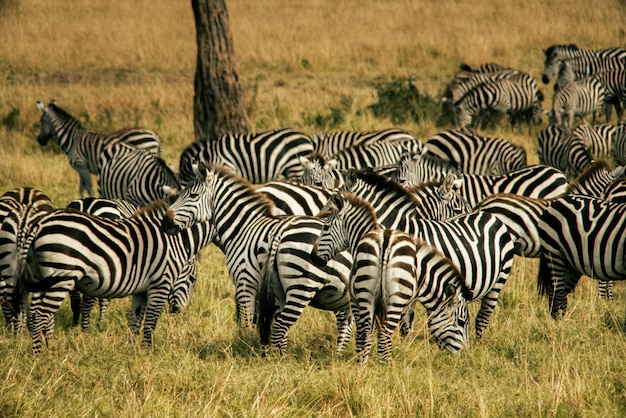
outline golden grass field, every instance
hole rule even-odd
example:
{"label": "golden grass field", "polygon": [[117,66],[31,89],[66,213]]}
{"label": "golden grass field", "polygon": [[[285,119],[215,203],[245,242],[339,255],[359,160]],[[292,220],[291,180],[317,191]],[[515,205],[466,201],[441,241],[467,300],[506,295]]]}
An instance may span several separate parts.
{"label": "golden grass field", "polygon": [[[415,336],[409,341],[396,340],[391,364],[381,365],[373,359],[365,367],[354,363],[354,341],[343,356],[334,355],[336,331],[331,314],[309,309],[291,331],[287,355],[263,357],[256,333],[240,331],[235,321],[234,293],[221,252],[212,246],[203,251],[197,290],[191,304],[179,315],[163,314],[156,328],[153,350],[145,350],[129,340],[127,324],[128,299],[113,301],[106,323],[88,333],[69,327],[71,313],[66,303],[57,313],[55,335],[50,347],[39,357],[32,357],[30,336],[0,331],[0,416],[128,416],[388,417],[413,416],[622,416],[626,414],[626,340],[620,329],[624,320],[624,288],[618,282],[614,302],[598,300],[595,282],[584,278],[571,299],[567,318],[557,323],[550,318],[546,301],[536,295],[537,262],[518,258],[484,338],[455,356],[440,351],[428,340],[422,311]],[[437,100],[461,63],[495,62],[530,73],[539,81],[543,66],[542,48],[559,43],[575,43],[584,48],[626,47],[624,1],[503,1],[315,0],[305,1],[269,0],[261,2],[227,1],[240,78],[253,131],[290,126],[312,134],[321,127],[310,122],[339,108],[344,116],[336,129],[370,130],[392,126],[389,120],[375,118],[366,108],[377,100],[373,81],[410,78],[420,92]],[[0,0],[0,193],[19,186],[33,186],[47,193],[60,208],[78,196],[78,176],[56,144],[41,148],[36,141],[40,114],[34,103],[55,98],[58,105],[81,119],[86,127],[104,132],[135,125],[155,129],[163,138],[163,157],[176,166],[181,150],[193,140],[192,105],[196,51],[194,22],[190,3],[159,0],[143,2]],[[536,133],[500,125],[482,134],[503,137],[526,147],[529,163],[536,163]],[[400,126],[424,140],[443,128],[427,118]],[[548,106],[553,87],[541,85]]]}

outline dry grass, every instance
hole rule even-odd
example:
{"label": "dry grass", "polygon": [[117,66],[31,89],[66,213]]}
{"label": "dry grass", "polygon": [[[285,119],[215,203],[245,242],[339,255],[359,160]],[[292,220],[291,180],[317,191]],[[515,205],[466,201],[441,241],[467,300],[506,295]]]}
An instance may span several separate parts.
{"label": "dry grass", "polygon": [[[291,332],[287,356],[261,358],[257,335],[236,329],[233,292],[222,254],[212,246],[203,252],[198,289],[191,305],[179,315],[164,315],[156,328],[154,349],[148,352],[129,340],[126,329],[128,300],[114,301],[106,324],[88,334],[68,328],[70,313],[66,304],[58,313],[54,343],[40,358],[32,359],[29,336],[0,333],[0,416],[562,416],[622,416],[626,411],[626,341],[622,334],[624,291],[618,283],[615,302],[598,301],[595,283],[584,279],[570,302],[569,314],[561,323],[553,321],[535,290],[536,262],[518,259],[483,342],[471,341],[471,348],[454,357],[439,351],[420,328],[411,341],[396,341],[392,364],[382,366],[372,362],[363,368],[353,364],[354,343],[342,357],[334,354],[336,330],[330,314],[309,309]],[[623,1],[557,2],[484,0],[479,2],[390,0],[294,2],[272,0],[261,2],[228,2],[236,53],[253,129],[293,127],[312,132],[311,116],[328,114],[330,108],[340,108],[343,118],[337,128],[366,130],[390,126],[389,120],[376,119],[365,109],[377,99],[372,81],[410,77],[420,91],[436,99],[461,63],[495,62],[526,71],[538,78],[542,70],[543,49],[554,43],[574,43],[591,48],[625,45]],[[164,158],[176,165],[181,150],[191,141],[193,82],[196,49],[192,12],[188,2],[64,2],[46,3],[23,0],[0,0],[0,192],[19,186],[33,185],[47,193],[59,207],[77,197],[78,177],[56,145],[41,148],[36,142],[39,114],[34,101],[52,98],[94,130],[109,130],[138,124],[158,131],[164,139]],[[530,163],[537,163],[534,135],[499,127],[484,134],[504,137],[527,148]],[[432,119],[400,126],[425,139],[441,129]],[[542,87],[549,101],[551,86]]]}

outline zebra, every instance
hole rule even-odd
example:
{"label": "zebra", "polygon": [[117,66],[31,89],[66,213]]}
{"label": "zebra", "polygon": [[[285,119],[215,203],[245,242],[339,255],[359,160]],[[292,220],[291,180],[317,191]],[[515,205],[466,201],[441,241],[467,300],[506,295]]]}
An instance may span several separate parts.
{"label": "zebra", "polygon": [[414,140],[416,139],[407,132],[396,128],[385,129],[365,132],[355,131],[339,131],[327,133],[323,133],[313,136],[312,141],[314,145],[314,151],[327,158],[342,151],[344,149],[353,146],[361,144],[365,145],[382,141],[391,142],[402,140]]}
{"label": "zebra", "polygon": [[429,155],[452,162],[457,165],[459,171],[463,173],[489,175],[498,175],[527,166],[526,151],[522,147],[515,145],[504,139],[484,137],[468,130],[447,130],[438,133],[428,139],[425,145]]}
{"label": "zebra", "polygon": [[24,322],[27,300],[14,300],[13,295],[15,284],[16,257],[18,249],[24,237],[25,232],[43,216],[53,210],[52,201],[42,192],[36,189],[20,187],[7,192],[0,197],[0,300],[6,327],[16,333],[20,330]]}
{"label": "zebra", "polygon": [[584,123],[576,127],[572,132],[572,136],[581,140],[585,145],[594,158],[610,158],[612,155],[614,145],[619,132],[619,128],[613,125],[607,123],[603,124],[596,124],[592,125]]}
{"label": "zebra", "polygon": [[344,179],[343,172],[336,168],[338,164],[337,159],[331,159],[327,161],[325,157],[321,154],[315,152],[307,157],[303,156],[300,157],[300,162],[303,168],[303,173],[300,182],[305,185],[319,186],[328,189],[337,189],[341,190],[344,186]]}
{"label": "zebra", "polygon": [[626,267],[624,257],[626,249],[626,204],[605,201],[594,197],[578,195],[568,195],[553,201],[540,218],[539,229],[543,250],[540,263],[538,286],[540,294],[548,296],[550,312],[553,318],[558,319],[564,315],[567,307],[567,295],[572,291],[583,274],[598,280],[626,280]]}
{"label": "zebra", "polygon": [[90,196],[94,196],[91,175],[99,173],[98,159],[103,150],[116,143],[124,143],[147,151],[155,155],[160,155],[161,141],[160,137],[153,131],[144,129],[124,129],[111,133],[103,133],[86,130],[79,121],[57,105],[54,101],[50,102],[47,107],[37,100],[37,107],[42,113],[40,121],[41,129],[38,139],[40,145],[45,146],[51,138],[56,137],[61,148],[67,156],[70,164],[79,174],[80,179],[79,186],[79,193],[81,197],[86,193]]}
{"label": "zebra", "polygon": [[427,309],[429,330],[440,348],[454,353],[469,344],[469,316],[464,295],[471,295],[471,290],[465,288],[464,279],[457,267],[448,259],[444,257],[432,246],[401,231],[382,228],[378,223],[372,206],[365,200],[350,193],[332,195],[323,214],[324,227],[314,246],[314,255],[324,263],[339,251],[349,249],[355,264],[350,279],[350,297],[357,328],[357,354],[362,362],[368,359],[372,343],[372,330],[375,318],[379,326],[378,341],[379,361],[388,361],[392,348],[392,334],[413,302],[418,301]]}
{"label": "zebra", "polygon": [[173,172],[162,159],[148,152],[121,143],[110,146],[101,153],[99,163],[98,187],[101,197],[108,199],[123,199],[138,207],[146,206],[169,195],[176,195],[180,188],[179,182]]}
{"label": "zebra", "polygon": [[441,181],[449,174],[459,174],[456,163],[426,154],[404,153],[398,162],[398,166],[395,172],[390,176],[392,180],[402,184],[415,184],[423,182],[436,181]]}
{"label": "zebra", "polygon": [[612,146],[612,156],[616,164],[622,165],[626,165],[626,122],[622,122],[615,127],[616,132]]}
{"label": "zebra", "polygon": [[583,170],[594,162],[591,154],[581,139],[572,136],[570,132],[557,125],[552,124],[540,131],[537,138],[538,142],[537,154],[540,164],[549,165],[565,173],[568,178],[574,177],[581,173]]}
{"label": "zebra", "polygon": [[253,184],[262,184],[277,179],[299,179],[303,173],[298,157],[311,154],[314,150],[312,140],[304,134],[290,129],[279,129],[264,132],[235,135],[226,135],[219,138],[209,138],[197,140],[183,150],[180,157],[179,168],[179,178],[182,186],[194,181],[193,164],[198,161],[208,164],[220,164],[229,168]]}
{"label": "zebra", "polygon": [[336,160],[336,169],[343,170],[351,168],[364,168],[368,167],[377,168],[381,168],[391,166],[394,170],[400,157],[406,152],[421,153],[424,149],[424,145],[416,139],[410,139],[391,142],[380,142],[364,145],[358,145],[346,148],[338,153],[331,156],[331,160]]}
{"label": "zebra", "polygon": [[624,174],[624,166],[619,166],[612,169],[608,161],[604,160],[598,160],[589,166],[577,177],[569,182],[565,191],[570,194],[577,194],[601,198],[607,187]]}
{"label": "zebra", "polygon": [[532,123],[536,125],[541,124],[542,118],[541,102],[543,95],[539,93],[536,83],[532,77],[508,78],[489,80],[479,84],[472,88],[455,103],[457,129],[461,129],[471,126],[475,115],[482,111],[499,114],[509,114],[512,126],[521,118],[524,118],[529,125]]}
{"label": "zebra", "polygon": [[[310,302],[316,307],[332,310],[336,316],[339,332],[337,350],[341,352],[349,340],[351,331],[351,320],[346,286],[352,263],[348,252],[341,253],[322,268],[315,266],[310,259],[310,250],[323,224],[320,219],[304,216],[273,216],[274,208],[271,200],[255,190],[247,180],[223,166],[206,166],[200,162],[197,166],[197,178],[185,188],[179,197],[170,207],[163,221],[163,228],[168,233],[187,228],[195,223],[210,220],[216,231],[216,238],[226,256],[229,275],[235,286],[238,323],[245,328],[251,328],[258,315],[259,332],[265,308],[271,310],[270,316],[274,314],[274,304],[264,306],[257,311],[255,302],[261,286],[261,272],[265,265],[270,265],[270,258],[281,260],[281,249],[294,252],[287,255],[295,257],[294,262],[280,265],[290,272],[289,277],[279,275],[297,284],[284,286],[284,308],[277,314],[272,330],[272,339],[282,354],[286,349],[286,331]],[[296,230],[295,236],[289,235]]]}
{"label": "zebra", "polygon": [[480,339],[497,304],[498,296],[508,277],[513,261],[515,250],[513,238],[504,224],[493,215],[486,213],[477,213],[461,214],[444,221],[425,219],[410,204],[400,204],[398,186],[381,182],[380,177],[360,171],[349,170],[348,190],[370,202],[374,208],[379,223],[387,228],[404,231],[425,241],[437,248],[459,268],[464,276],[467,287],[473,290],[472,300],[481,299],[481,305],[476,321],[476,335]]}
{"label": "zebra", "polygon": [[619,48],[608,48],[595,50],[581,49],[572,43],[568,45],[553,45],[543,51],[545,56],[544,65],[544,70],[542,74],[542,82],[547,85],[553,76],[557,74],[559,63],[564,60],[578,62],[574,69],[577,73],[577,78],[584,78],[594,74],[606,68],[607,63],[625,61],[626,59],[626,50]]}
{"label": "zebra", "polygon": [[571,130],[574,122],[574,117],[578,117],[583,118],[591,113],[593,124],[596,120],[596,114],[604,108],[604,104],[607,96],[607,91],[604,85],[598,78],[593,76],[583,79],[575,80],[573,72],[567,61],[561,61],[559,64],[559,70],[558,77],[553,98],[552,109],[550,115],[551,123],[563,126]]}
{"label": "zebra", "polygon": [[459,184],[457,192],[472,208],[489,195],[500,193],[509,193],[538,198],[556,198],[567,192],[568,182],[564,174],[559,170],[549,166],[541,165],[533,165],[496,176],[490,176],[471,174],[462,174],[458,176]]}
{"label": "zebra", "polygon": [[27,323],[33,343],[33,354],[40,354],[43,342],[47,342],[53,331],[54,316],[69,291],[76,288],[84,294],[100,298],[118,298],[132,295],[132,306],[129,324],[132,335],[138,335],[143,320],[143,347],[152,346],[152,334],[174,281],[192,258],[213,239],[215,232],[210,223],[205,222],[199,223],[186,232],[174,235],[166,234],[162,231],[162,214],[167,201],[159,201],[137,212],[132,217],[113,220],[99,217],[69,209],[58,209],[44,216],[29,231],[18,253],[17,282],[15,294],[19,295],[26,291],[33,292]]}

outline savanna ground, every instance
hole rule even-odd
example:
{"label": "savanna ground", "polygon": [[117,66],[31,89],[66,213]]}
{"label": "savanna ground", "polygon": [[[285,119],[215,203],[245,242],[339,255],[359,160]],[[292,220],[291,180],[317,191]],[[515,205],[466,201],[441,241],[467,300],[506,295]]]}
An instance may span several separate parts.
{"label": "savanna ground", "polygon": [[[190,306],[178,315],[164,314],[157,325],[153,350],[144,350],[129,340],[127,326],[128,299],[113,301],[106,323],[87,334],[69,327],[70,313],[66,303],[57,314],[55,336],[49,349],[36,359],[30,353],[30,337],[0,331],[0,416],[552,416],[623,416],[626,412],[626,340],[620,329],[624,316],[624,289],[618,283],[613,303],[598,300],[595,282],[584,278],[570,301],[568,316],[558,323],[549,318],[546,303],[535,294],[536,262],[518,258],[484,339],[455,356],[441,352],[428,340],[422,312],[414,338],[408,341],[396,340],[391,364],[358,366],[354,361],[354,341],[343,356],[334,355],[336,329],[330,313],[308,310],[290,333],[288,355],[262,357],[256,333],[239,331],[235,321],[233,291],[221,252],[212,246],[203,251],[197,290]],[[583,48],[625,47],[624,2],[616,1],[481,1],[305,1],[269,0],[261,2],[227,1],[242,86],[253,131],[290,126],[311,134],[324,129],[370,130],[398,125],[423,139],[450,126],[436,101],[462,62],[476,65],[490,61],[528,72],[539,80],[543,63],[542,49],[557,43],[576,43]],[[142,2],[0,0],[0,193],[18,186],[34,186],[47,193],[60,208],[78,196],[78,178],[56,143],[43,148],[37,144],[39,114],[34,101],[54,99],[90,129],[108,131],[127,126],[144,126],[155,130],[163,137],[163,157],[176,166],[181,150],[193,140],[192,104],[196,49],[193,16],[189,2],[154,1]],[[486,135],[504,137],[527,148],[529,163],[536,163],[536,133],[499,124],[482,132]],[[406,100],[392,100],[408,92],[409,81],[417,90]],[[553,87],[542,85],[548,107]],[[387,100],[387,91],[398,93]]]}

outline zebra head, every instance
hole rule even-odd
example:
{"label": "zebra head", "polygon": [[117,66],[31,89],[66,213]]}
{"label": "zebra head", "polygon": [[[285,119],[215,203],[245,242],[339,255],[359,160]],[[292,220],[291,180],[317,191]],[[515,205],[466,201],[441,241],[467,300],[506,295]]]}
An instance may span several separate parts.
{"label": "zebra head", "polygon": [[171,313],[178,313],[188,304],[193,292],[195,286],[197,273],[197,267],[196,258],[195,258],[187,264],[183,269],[181,273],[176,280],[175,280],[168,298]]}
{"label": "zebra head", "polygon": [[436,219],[447,219],[454,216],[472,212],[473,209],[466,199],[459,193],[459,189],[463,186],[463,178],[457,178],[454,173],[448,173],[441,185],[437,190],[439,198],[441,204],[438,205],[439,217]]}
{"label": "zebra head", "polygon": [[40,121],[40,133],[37,139],[40,145],[44,146],[48,143],[50,139],[56,137],[56,131],[52,121],[52,117],[49,113],[49,108],[45,107],[43,103],[37,100],[37,107],[42,113]]}
{"label": "zebra head", "polygon": [[466,299],[463,295],[463,286],[455,286],[449,282],[444,288],[444,301],[435,309],[428,314],[428,327],[430,333],[440,349],[455,353],[459,351],[465,346],[469,344],[469,313]]}
{"label": "zebra head", "polygon": [[176,200],[170,207],[163,218],[162,227],[167,234],[176,235],[181,229],[185,229],[198,223],[210,221],[212,218],[213,211],[211,206],[213,185],[215,178],[214,172],[208,170],[204,163],[200,162],[193,165],[193,170],[196,177],[194,181],[188,184]]}
{"label": "zebra head", "polygon": [[300,157],[300,162],[304,168],[301,182],[306,185],[311,185],[331,189],[340,189],[343,185],[343,177],[337,169],[338,161],[333,159],[326,161],[324,157],[320,154],[314,153],[308,158],[304,157]]}
{"label": "zebra head", "polygon": [[324,218],[323,228],[313,247],[312,254],[314,263],[320,265],[324,265],[339,252],[349,247],[348,238],[346,232],[343,227],[343,215],[344,201],[342,195],[335,192],[329,199],[318,216]]}

